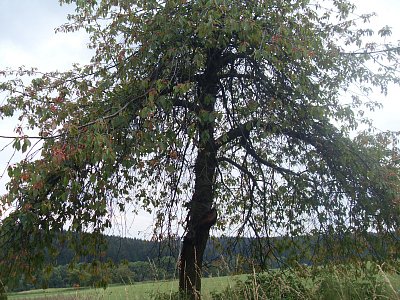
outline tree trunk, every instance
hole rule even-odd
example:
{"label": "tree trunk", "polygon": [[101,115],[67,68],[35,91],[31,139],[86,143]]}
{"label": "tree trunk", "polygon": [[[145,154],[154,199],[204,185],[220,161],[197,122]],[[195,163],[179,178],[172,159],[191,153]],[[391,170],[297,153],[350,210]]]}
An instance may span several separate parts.
{"label": "tree trunk", "polygon": [[[215,224],[217,216],[215,208],[213,208],[214,192],[213,188],[217,163],[217,156],[214,137],[214,122],[212,118],[208,118],[204,121],[199,118],[198,125],[199,143],[197,156],[194,168],[195,180],[194,193],[190,202],[186,227],[186,233],[183,240],[180,259],[180,279],[179,285],[180,291],[190,298],[195,300],[200,299],[203,256],[208,239],[211,226]],[[221,54],[219,51],[210,51],[208,55],[206,69],[200,79],[198,92],[200,109],[210,114],[214,112],[215,101],[218,91],[218,78],[217,74],[220,63],[219,58]]]}
{"label": "tree trunk", "polygon": [[187,295],[191,299],[200,299],[203,256],[209,235],[210,227],[216,223],[217,215],[215,208],[211,208],[213,201],[213,182],[216,166],[215,154],[211,155],[205,150],[200,150],[196,163],[195,168],[196,179],[195,190],[191,203],[187,227],[187,232],[184,238],[180,258],[180,281],[179,285],[180,291]]}

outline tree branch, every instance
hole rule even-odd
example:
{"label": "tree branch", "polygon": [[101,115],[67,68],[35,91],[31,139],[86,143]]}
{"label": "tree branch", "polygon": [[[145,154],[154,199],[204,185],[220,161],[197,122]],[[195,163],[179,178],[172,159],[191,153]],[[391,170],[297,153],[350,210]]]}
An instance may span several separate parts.
{"label": "tree branch", "polygon": [[255,177],[248,169],[244,168],[244,167],[233,160],[227,157],[222,156],[217,159],[218,162],[226,162],[232,165],[243,173],[250,177],[253,181],[254,182],[256,182],[257,181]]}
{"label": "tree branch", "polygon": [[227,144],[236,139],[237,138],[242,137],[246,139],[247,140],[251,131],[255,126],[256,125],[258,120],[252,120],[245,123],[241,124],[240,124],[235,128],[230,129],[229,131],[223,134],[217,138],[215,143],[216,145],[217,150],[222,146]]}
{"label": "tree branch", "polygon": [[174,98],[172,103],[174,107],[183,107],[188,109],[191,111],[196,112],[200,110],[200,107],[194,103],[190,102],[189,101],[176,98]]}
{"label": "tree branch", "polygon": [[385,49],[378,50],[372,51],[354,52],[340,52],[341,55],[360,55],[367,54],[371,55],[372,54],[376,54],[388,52],[394,51],[396,52],[400,52],[400,46],[396,47],[393,47]]}
{"label": "tree branch", "polygon": [[248,154],[249,154],[258,162],[279,172],[282,174],[283,173],[298,176],[300,176],[300,174],[293,171],[289,169],[282,167],[278,166],[263,158],[259,156],[253,147],[248,143],[245,146],[245,148]]}

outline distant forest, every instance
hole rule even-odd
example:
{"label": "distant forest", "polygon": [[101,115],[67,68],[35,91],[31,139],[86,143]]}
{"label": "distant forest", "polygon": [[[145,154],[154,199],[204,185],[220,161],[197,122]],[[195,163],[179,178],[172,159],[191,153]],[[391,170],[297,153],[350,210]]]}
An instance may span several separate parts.
{"label": "distant forest", "polygon": [[[134,238],[111,236],[105,236],[106,244],[100,257],[101,265],[92,256],[75,258],[73,252],[68,245],[58,241],[59,254],[53,263],[53,267],[36,273],[32,278],[20,277],[16,286],[8,288],[13,291],[19,291],[47,287],[77,287],[113,284],[124,284],[144,281],[177,278],[177,264],[181,243],[180,239],[173,239],[161,241],[151,241]],[[321,247],[322,240],[308,236],[294,239],[289,237],[276,237],[268,239],[260,239],[224,237],[215,237],[210,239],[207,245],[204,258],[203,276],[219,276],[233,274],[253,272],[256,265],[265,268],[278,268],[285,264],[286,259],[295,257],[299,254],[299,263],[310,264],[306,253],[298,253],[296,245],[301,244],[308,243],[309,253],[308,257],[311,258],[314,247]]]}
{"label": "distant forest", "polygon": [[[178,257],[181,244],[180,239],[159,241],[152,241],[140,239],[114,236],[106,236],[106,244],[105,253],[101,260],[109,260],[117,264],[126,261],[132,262],[143,261],[157,261],[166,256]],[[252,242],[252,239],[242,238],[238,239],[230,237],[222,237],[216,238],[214,237],[208,242],[204,262],[211,262],[220,258],[222,256],[232,256],[236,257],[239,254],[245,256],[249,256]],[[68,245],[64,245],[63,247],[59,247],[61,251],[56,260],[56,265],[65,265],[70,263],[74,257],[73,251],[69,249]],[[87,262],[92,260],[92,256],[80,258],[80,262]]]}
{"label": "distant forest", "polygon": [[[78,287],[119,283],[123,284],[144,281],[176,278],[177,272],[177,260],[179,256],[180,240],[151,241],[134,238],[111,236],[106,236],[106,247],[101,259],[103,263],[99,270],[93,271],[93,257],[80,257],[77,261],[68,244],[57,243],[60,251],[51,268],[36,273],[30,278],[21,277],[16,286],[8,288],[13,291],[20,291],[38,288],[51,288]],[[250,271],[253,264],[249,263],[249,258],[255,257],[251,251],[254,240],[244,238],[238,239],[230,237],[213,238],[208,242],[204,258],[204,276],[219,276]]]}

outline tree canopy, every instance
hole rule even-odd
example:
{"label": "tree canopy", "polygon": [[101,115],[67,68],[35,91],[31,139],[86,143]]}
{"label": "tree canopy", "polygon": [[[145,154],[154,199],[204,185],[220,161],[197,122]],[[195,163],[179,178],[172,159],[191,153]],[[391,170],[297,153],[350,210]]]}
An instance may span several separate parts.
{"label": "tree canopy", "polygon": [[[173,234],[172,224],[185,228],[180,265],[182,271],[180,288],[196,296],[201,287],[199,274],[205,245],[212,225],[221,230],[236,228],[238,234],[257,237],[259,241],[258,253],[267,260],[278,256],[280,247],[288,247],[286,238],[282,245],[269,243],[269,236],[303,237],[292,241],[297,250],[289,257],[295,261],[305,255],[317,263],[347,257],[357,258],[369,253],[377,258],[398,257],[399,199],[398,143],[396,133],[375,133],[362,111],[379,107],[379,102],[366,100],[375,88],[386,94],[389,83],[399,84],[399,45],[386,43],[391,31],[388,26],[375,33],[364,25],[373,15],[355,15],[355,6],[345,0],[311,2],[306,0],[225,1],[221,0],[207,1],[59,0],[63,4],[76,4],[76,13],[57,30],[68,32],[85,29],[91,37],[89,47],[96,51],[89,66],[76,65],[68,72],[40,73],[37,69],[2,70],[0,88],[7,97],[0,109],[2,118],[18,116],[19,122],[13,147],[26,153],[26,158],[7,169],[11,179],[1,205],[12,205],[15,209],[0,221],[0,274],[28,273],[46,263],[45,253],[57,254],[53,241],[62,231],[69,231],[72,246],[78,254],[101,253],[101,233],[112,225],[112,216],[131,202],[156,214],[155,235],[162,239]],[[38,137],[25,136],[26,128],[39,130]],[[21,79],[32,76],[29,85]]]}

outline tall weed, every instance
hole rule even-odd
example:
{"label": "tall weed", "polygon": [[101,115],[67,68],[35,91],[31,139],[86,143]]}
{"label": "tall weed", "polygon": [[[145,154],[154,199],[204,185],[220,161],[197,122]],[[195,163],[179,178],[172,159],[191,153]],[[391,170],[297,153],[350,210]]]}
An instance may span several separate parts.
{"label": "tall weed", "polygon": [[237,281],[233,287],[228,287],[220,292],[215,292],[211,293],[213,300],[223,300],[228,299],[239,300],[258,300],[262,299],[281,300],[285,299],[292,300],[350,300],[381,299],[400,300],[399,291],[394,287],[387,274],[379,265],[367,264],[361,265],[345,265],[314,268],[304,267],[288,270],[278,270],[260,274],[254,274],[250,276],[244,281]]}
{"label": "tall weed", "polygon": [[212,293],[212,300],[235,299],[257,300],[266,299],[278,299],[299,300],[310,299],[311,295],[311,291],[300,277],[295,274],[285,271],[272,271],[272,272],[260,274],[254,274],[245,281],[237,281],[236,285],[232,288],[227,288],[221,292],[216,292]]}

